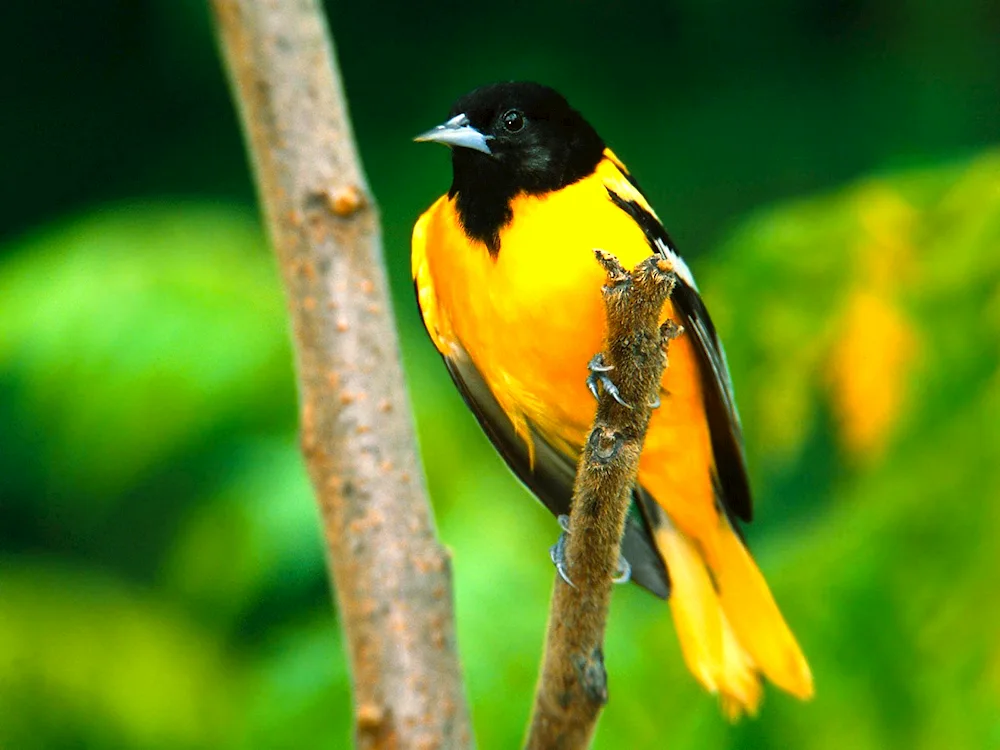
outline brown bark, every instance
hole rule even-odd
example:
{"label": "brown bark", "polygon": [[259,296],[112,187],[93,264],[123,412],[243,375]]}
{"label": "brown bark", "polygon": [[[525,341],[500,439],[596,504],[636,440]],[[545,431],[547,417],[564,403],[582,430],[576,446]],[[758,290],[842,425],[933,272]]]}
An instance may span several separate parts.
{"label": "brown bark", "polygon": [[462,748],[473,743],[456,648],[449,557],[437,540],[420,468],[383,264],[379,219],[358,159],[332,46],[319,0],[212,0],[220,41],[251,154],[260,200],[280,266],[292,319],[300,399],[302,448],[319,504],[328,557],[347,646],[354,688],[356,743],[363,748]]}
{"label": "brown bark", "polygon": [[666,259],[651,257],[628,273],[611,254],[596,251],[609,276],[603,289],[609,329],[604,361],[613,368],[609,373],[627,408],[605,393],[600,399],[592,432],[587,440],[577,472],[565,550],[567,570],[572,586],[556,576],[543,663],[526,745],[533,750],[584,748],[589,745],[600,712],[608,698],[607,679],[603,658],[604,631],[623,531],[651,409],[658,397],[668,341],[679,333],[670,323],[658,326],[661,310],[676,280]]}

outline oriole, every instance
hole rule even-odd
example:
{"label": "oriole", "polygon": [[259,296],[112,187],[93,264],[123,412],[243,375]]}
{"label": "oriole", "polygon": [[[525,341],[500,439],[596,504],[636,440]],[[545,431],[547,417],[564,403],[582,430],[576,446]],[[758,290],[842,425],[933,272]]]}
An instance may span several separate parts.
{"label": "oriole", "polygon": [[700,683],[719,696],[729,718],[756,712],[762,695],[761,674],[796,697],[809,698],[814,690],[808,665],[740,535],[738,523],[751,520],[752,511],[741,429],[724,354],[693,277],[633,177],[588,122],[553,89],[532,83],[503,83],[480,87],[456,101],[446,122],[416,138],[452,147],[452,186],[417,221],[412,236],[412,271],[423,320],[453,379],[491,441],[514,472],[555,515],[568,514],[577,459],[595,413],[596,404],[586,385],[588,361],[603,348],[606,326],[601,290],[606,276],[593,255],[595,247],[610,251],[629,269],[655,251],[670,259],[679,280],[663,312],[685,331],[670,346],[670,361],[661,383],[661,406],[653,411],[641,460],[634,505],[621,546],[636,582],[669,602],[685,662]]}

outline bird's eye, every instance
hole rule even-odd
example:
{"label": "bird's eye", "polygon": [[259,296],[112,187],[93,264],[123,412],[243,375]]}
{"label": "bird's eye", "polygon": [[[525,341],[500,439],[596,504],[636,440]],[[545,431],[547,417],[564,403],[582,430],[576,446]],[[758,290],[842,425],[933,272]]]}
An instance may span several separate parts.
{"label": "bird's eye", "polygon": [[502,117],[502,122],[504,127],[507,132],[514,133],[518,132],[524,128],[525,120],[523,113],[515,108],[506,112]]}

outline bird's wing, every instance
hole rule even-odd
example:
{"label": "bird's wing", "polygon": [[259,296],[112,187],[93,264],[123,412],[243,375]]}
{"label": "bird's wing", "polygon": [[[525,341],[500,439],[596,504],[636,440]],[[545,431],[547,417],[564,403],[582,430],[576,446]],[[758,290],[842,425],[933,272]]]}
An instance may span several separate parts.
{"label": "bird's wing", "polygon": [[[443,357],[449,372],[465,401],[494,446],[520,481],[556,516],[569,513],[576,470],[574,461],[547,442],[529,422],[529,438],[533,443],[533,462],[527,442],[515,432],[514,426],[493,395],[482,375],[468,357],[461,355]],[[642,514],[634,507],[628,517],[621,547],[622,553],[631,565],[632,579],[659,597],[668,598],[669,580],[663,561],[653,545]]]}
{"label": "bird's wing", "polygon": [[697,289],[681,279],[674,289],[672,300],[675,308],[682,319],[681,323],[697,343],[695,348],[699,358],[706,412],[709,426],[717,476],[722,502],[728,512],[747,522],[752,521],[752,500],[747,472],[742,430],[733,394],[732,385],[725,354],[714,327]]}
{"label": "bird's wing", "polygon": [[719,498],[728,515],[749,522],[752,518],[752,502],[747,473],[741,425],[735,402],[729,370],[722,345],[690,271],[675,249],[672,241],[633,178],[617,158],[606,152],[621,172],[624,179],[620,184],[606,185],[610,199],[631,217],[642,230],[651,249],[668,259],[674,266],[678,279],[671,300],[685,330],[691,338],[699,361],[706,412],[714,457]]}

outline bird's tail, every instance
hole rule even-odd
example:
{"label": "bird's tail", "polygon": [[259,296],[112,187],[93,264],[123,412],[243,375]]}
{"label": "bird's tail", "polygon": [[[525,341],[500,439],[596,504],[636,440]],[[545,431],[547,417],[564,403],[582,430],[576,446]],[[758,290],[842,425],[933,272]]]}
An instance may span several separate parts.
{"label": "bird's tail", "polygon": [[755,715],[762,697],[761,675],[796,697],[807,699],[813,695],[812,677],[808,664],[777,606],[761,573],[744,545],[724,516],[716,532],[708,538],[693,539],[667,521],[655,531],[657,545],[669,572],[672,587],[670,604],[683,655],[689,668],[706,689],[720,696],[724,712],[732,721],[744,713]]}

